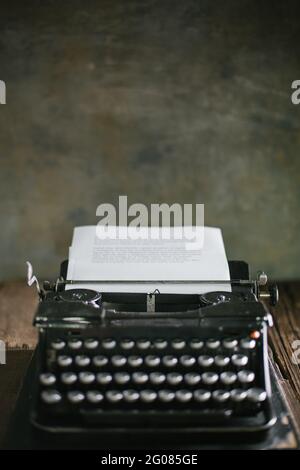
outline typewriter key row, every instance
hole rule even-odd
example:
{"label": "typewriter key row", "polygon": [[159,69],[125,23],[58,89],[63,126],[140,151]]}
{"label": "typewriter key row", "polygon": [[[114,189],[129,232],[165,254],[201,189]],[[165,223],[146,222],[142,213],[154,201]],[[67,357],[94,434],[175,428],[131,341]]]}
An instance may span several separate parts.
{"label": "typewriter key row", "polygon": [[[219,382],[225,385],[232,385],[238,381],[242,384],[249,384],[254,382],[255,376],[254,372],[247,370],[242,370],[236,373],[232,371],[226,371],[219,374],[215,372],[205,372],[201,374],[194,372],[184,374],[173,372],[166,374],[159,372],[151,372],[150,374],[141,371],[132,373],[124,372],[118,372],[113,374],[109,372],[95,373],[88,371],[84,371],[77,374],[73,372],[65,372],[60,375],[61,382],[66,385],[72,385],[78,381],[82,384],[87,385],[97,381],[99,384],[106,385],[113,382],[119,385],[123,385],[131,382],[140,385],[150,382],[154,385],[160,385],[166,382],[170,385],[178,385],[184,382],[188,385],[193,386],[201,382],[206,385],[213,385]],[[51,373],[44,373],[40,375],[40,383],[45,386],[51,386],[55,384],[57,379],[55,375]]]}
{"label": "typewriter key row", "polygon": [[185,339],[176,338],[169,341],[162,338],[155,339],[150,341],[149,339],[139,339],[135,340],[128,338],[124,338],[117,342],[114,338],[106,338],[100,341],[94,338],[88,338],[84,340],[76,338],[70,338],[67,342],[62,339],[56,339],[51,342],[51,347],[56,350],[61,350],[67,346],[69,348],[73,350],[77,350],[83,347],[90,350],[97,349],[100,345],[103,349],[110,350],[119,347],[124,350],[129,350],[135,348],[135,347],[141,350],[145,350],[152,348],[163,350],[170,346],[172,348],[176,350],[181,350],[187,347],[196,350],[204,348],[212,350],[218,349],[222,347],[226,349],[233,350],[239,346],[243,349],[254,349],[257,342],[249,337],[238,340],[234,338],[226,338],[222,341],[218,339],[209,339],[205,341],[197,338],[194,338],[189,341],[183,340]]}
{"label": "typewriter key row", "polygon": [[[236,403],[242,402],[247,399],[251,403],[262,403],[267,397],[265,390],[258,388],[250,388],[249,390],[235,389],[228,391],[220,389],[212,392],[204,389],[198,389],[193,391],[182,389],[175,391],[165,389],[158,391],[149,389],[139,390],[130,389],[122,391],[116,390],[109,390],[103,393],[97,390],[91,390],[86,393],[77,390],[69,391],[66,395],[69,402],[73,404],[77,404],[86,400],[92,404],[96,404],[100,403],[104,400],[112,404],[119,403],[123,401],[129,403],[140,401],[144,403],[152,403],[158,400],[165,403],[176,401],[182,403],[187,403],[192,401],[200,403],[205,403],[212,399],[216,403],[224,403],[230,400]],[[52,390],[46,390],[41,393],[41,397],[42,401],[48,404],[57,404],[62,400],[63,396],[59,391],[51,389]]]}
{"label": "typewriter key row", "polygon": [[[83,355],[79,355],[75,356],[74,361],[77,366],[82,367],[90,366],[91,362],[97,367],[103,367],[110,363],[113,367],[122,367],[128,364],[130,367],[139,367],[144,364],[149,367],[156,367],[160,365],[167,367],[176,367],[178,364],[185,367],[191,367],[197,364],[205,368],[210,367],[214,364],[218,367],[224,367],[231,363],[234,367],[245,367],[248,363],[248,356],[241,354],[234,354],[230,357],[219,355],[215,356],[203,355],[196,357],[189,355],[176,356],[172,355],[159,356],[153,355],[148,355],[144,357],[135,355],[128,356],[114,355],[109,358],[102,355],[95,356],[91,359],[89,356]],[[59,355],[57,358],[57,362],[60,367],[67,367],[71,366],[73,362],[73,358],[68,355]]]}

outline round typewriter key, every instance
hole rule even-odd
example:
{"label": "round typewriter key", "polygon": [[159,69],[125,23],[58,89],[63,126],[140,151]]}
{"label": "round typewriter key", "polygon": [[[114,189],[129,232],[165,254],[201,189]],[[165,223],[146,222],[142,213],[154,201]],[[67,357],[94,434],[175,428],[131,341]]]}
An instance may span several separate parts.
{"label": "round typewriter key", "polygon": [[237,378],[237,376],[234,372],[230,371],[226,371],[220,374],[220,379],[222,383],[226,385],[230,385],[236,382]]}
{"label": "round typewriter key", "polygon": [[200,375],[197,373],[192,372],[185,374],[184,377],[185,382],[189,385],[195,385],[199,383],[201,379]]}
{"label": "round typewriter key", "polygon": [[213,372],[206,372],[202,374],[201,378],[203,383],[208,385],[212,385],[216,383],[217,382],[219,378],[218,374],[217,374]]}
{"label": "round typewriter key", "polygon": [[84,372],[80,372],[79,375],[79,381],[83,384],[90,384],[94,382],[95,378],[95,374],[94,374],[91,372],[86,371]]}
{"label": "round typewriter key", "polygon": [[209,400],[211,396],[211,392],[207,390],[201,389],[197,389],[199,390],[195,390],[193,396],[194,394],[194,399],[199,402],[203,403],[208,401]]}
{"label": "round typewriter key", "polygon": [[183,403],[185,403],[191,400],[192,398],[192,392],[188,390],[177,390],[175,394],[177,400]]}
{"label": "round typewriter key", "polygon": [[218,367],[223,367],[227,366],[230,362],[230,358],[227,356],[220,355],[216,355],[215,358],[215,365]]}
{"label": "round typewriter key", "polygon": [[132,380],[137,384],[143,384],[147,382],[149,378],[147,374],[143,372],[136,372],[132,374]]}
{"label": "round typewriter key", "polygon": [[179,338],[175,338],[171,343],[173,348],[179,350],[179,349],[183,349],[184,348],[186,344],[184,340]]}
{"label": "round typewriter key", "polygon": [[69,401],[74,404],[77,404],[83,401],[85,397],[83,393],[79,391],[69,391],[67,395]]}
{"label": "round typewriter key", "polygon": [[157,385],[161,384],[166,380],[166,376],[163,373],[159,372],[153,372],[151,373],[150,374],[150,380],[153,384],[157,384]]}
{"label": "round typewriter key", "polygon": [[157,349],[164,349],[166,348],[168,343],[167,342],[165,339],[161,339],[159,338],[154,341],[154,347]]}
{"label": "round typewriter key", "polygon": [[68,341],[68,347],[73,350],[77,350],[81,348],[82,346],[82,342],[81,340],[76,338],[73,338]]}
{"label": "round typewriter key", "polygon": [[109,384],[112,380],[112,375],[110,373],[104,372],[102,373],[98,373],[97,376],[97,382],[103,385],[105,385]]}
{"label": "round typewriter key", "polygon": [[131,403],[137,401],[139,398],[139,393],[137,391],[133,390],[124,390],[123,392],[123,396],[125,401]]}
{"label": "round typewriter key", "polygon": [[56,350],[60,350],[64,348],[66,344],[65,341],[64,341],[60,339],[56,339],[51,342],[51,344],[52,348]]}
{"label": "round typewriter key", "polygon": [[175,393],[173,391],[164,389],[158,392],[159,399],[163,402],[167,403],[173,401],[175,397]]}
{"label": "round typewriter key", "polygon": [[62,355],[57,357],[57,362],[60,367],[67,367],[71,365],[72,363],[72,358],[70,356],[64,355]]}
{"label": "round typewriter key", "polygon": [[155,391],[151,390],[142,390],[140,393],[141,400],[147,403],[153,402],[157,397],[157,393]]}
{"label": "round typewriter key", "polygon": [[241,389],[232,389],[230,393],[231,399],[232,401],[237,402],[241,402],[247,398],[247,393],[245,390]]}
{"label": "round typewriter key", "polygon": [[220,403],[224,403],[225,402],[230,398],[230,394],[228,391],[224,390],[215,390],[214,392],[213,390],[212,396],[214,400]]}
{"label": "round typewriter key", "polygon": [[74,384],[77,380],[77,375],[75,373],[71,372],[66,372],[61,374],[61,381],[66,385],[70,385]]}
{"label": "round typewriter key", "polygon": [[238,378],[241,383],[246,384],[253,382],[255,378],[255,376],[254,372],[247,370],[242,370],[238,372]]}
{"label": "round typewriter key", "polygon": [[95,404],[99,403],[103,400],[103,396],[100,392],[95,390],[91,390],[86,393],[86,397],[89,402]]}
{"label": "round typewriter key", "polygon": [[160,363],[160,357],[158,356],[153,355],[149,355],[145,357],[145,364],[150,367],[155,367],[159,365]]}
{"label": "round typewriter key", "polygon": [[224,348],[229,349],[233,349],[238,345],[238,341],[234,338],[226,338],[223,340],[223,344]]}
{"label": "round typewriter key", "polygon": [[249,336],[251,337],[249,338],[255,339],[256,339],[256,340],[260,338],[260,332],[257,330],[255,330],[251,332]]}
{"label": "round typewriter key", "polygon": [[232,364],[237,367],[239,367],[246,366],[248,362],[248,357],[244,355],[240,354],[234,354],[231,359]]}
{"label": "round typewriter key", "polygon": [[204,342],[197,338],[193,338],[193,340],[192,338],[189,344],[190,348],[198,350],[203,348],[204,344]]}
{"label": "round typewriter key", "polygon": [[40,377],[40,383],[43,385],[48,386],[52,385],[56,382],[56,378],[54,374],[50,373],[41,373],[39,379]]}
{"label": "round typewriter key", "polygon": [[45,403],[50,404],[55,404],[61,401],[62,397],[60,393],[58,391],[54,390],[46,390],[41,393],[41,398]]}
{"label": "round typewriter key", "polygon": [[132,367],[138,367],[143,364],[143,360],[142,357],[133,355],[128,357],[128,364]]}
{"label": "round typewriter key", "polygon": [[193,366],[196,362],[196,361],[195,357],[188,355],[184,355],[180,357],[180,361],[181,365],[186,366],[184,367],[189,367]]}
{"label": "round typewriter key", "polygon": [[110,338],[105,338],[107,339],[103,339],[102,343],[102,347],[105,349],[111,349],[115,348],[116,344],[116,341],[115,340]]}
{"label": "round typewriter key", "polygon": [[121,401],[123,397],[123,396],[122,392],[115,390],[108,390],[105,395],[108,401],[109,401],[112,403],[116,403]]}
{"label": "round typewriter key", "polygon": [[220,341],[216,339],[210,339],[206,341],[206,346],[207,348],[212,350],[216,349],[220,347]]}
{"label": "round typewriter key", "polygon": [[183,378],[184,377],[180,374],[176,372],[172,372],[172,373],[167,374],[167,380],[170,385],[176,385],[182,382]]}
{"label": "round typewriter key", "polygon": [[79,355],[75,357],[75,362],[77,366],[81,367],[85,367],[89,365],[90,363],[91,362],[89,357],[84,355]]}
{"label": "round typewriter key", "polygon": [[99,344],[98,340],[91,338],[89,338],[84,341],[84,345],[86,349],[95,349],[97,348]]}
{"label": "round typewriter key", "polygon": [[256,343],[255,339],[252,339],[248,337],[249,338],[245,338],[241,339],[240,343],[240,347],[244,349],[254,349],[256,345]]}
{"label": "round typewriter key", "polygon": [[267,395],[266,391],[260,388],[252,388],[248,390],[247,397],[249,400],[255,403],[257,403],[265,401],[267,397]]}
{"label": "round typewriter key", "polygon": [[147,349],[149,348],[151,344],[150,340],[146,339],[139,339],[137,342],[137,347],[140,349],[145,350],[143,349]]}
{"label": "round typewriter key", "polygon": [[126,357],[121,355],[115,355],[111,357],[111,362],[113,366],[117,367],[121,367],[125,365],[126,363]]}
{"label": "round typewriter key", "polygon": [[178,361],[177,357],[170,355],[166,355],[168,356],[164,356],[162,359],[163,364],[167,367],[173,367],[177,365]]}
{"label": "round typewriter key", "polygon": [[129,382],[130,380],[130,375],[128,373],[124,372],[119,372],[114,374],[114,381],[118,384],[122,385]]}
{"label": "round typewriter key", "polygon": [[108,358],[106,356],[100,355],[96,355],[98,356],[93,357],[93,364],[97,367],[102,367],[108,364]]}
{"label": "round typewriter key", "polygon": [[214,362],[214,358],[210,356],[206,355],[202,355],[198,357],[198,364],[203,367],[206,368],[212,366]]}
{"label": "round typewriter key", "polygon": [[135,342],[131,339],[127,338],[123,338],[125,339],[121,340],[120,345],[122,349],[127,350],[131,349],[135,346]]}

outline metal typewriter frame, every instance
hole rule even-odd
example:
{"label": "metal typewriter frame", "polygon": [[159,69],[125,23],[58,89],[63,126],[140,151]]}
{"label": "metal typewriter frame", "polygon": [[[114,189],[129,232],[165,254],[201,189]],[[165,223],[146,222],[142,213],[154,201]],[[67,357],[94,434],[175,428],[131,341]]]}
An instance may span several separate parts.
{"label": "metal typewriter frame", "polygon": [[[268,279],[264,272],[259,272],[256,280],[240,279],[235,279],[227,281],[206,280],[204,281],[187,281],[196,284],[218,284],[231,285],[235,288],[239,289],[247,286],[251,289],[257,300],[269,299],[272,306],[276,303],[278,296],[277,290],[271,291],[266,289]],[[49,291],[58,293],[64,290],[66,285],[95,284],[99,282],[94,280],[90,281],[86,280],[72,281],[65,279],[64,275],[63,262],[61,268],[61,276],[54,282],[45,281],[41,289],[37,279],[33,274],[31,264],[27,262],[28,268],[28,286],[35,283],[39,296],[41,302]],[[138,428],[131,429],[104,427],[100,429],[77,427],[71,428],[51,427],[37,422],[34,415],[32,421],[36,428],[46,431],[51,432],[95,434],[100,433],[107,433],[111,434],[129,432],[138,433],[142,430]],[[266,422],[258,427],[253,426],[252,428],[240,426],[240,427],[225,429],[229,434],[234,435],[238,433],[252,434],[265,432],[275,424],[276,417],[268,400],[266,412]],[[264,358],[263,369],[266,390],[269,397],[271,394],[271,388],[268,364],[267,337],[267,325],[272,326],[272,315],[265,313],[263,329],[264,327],[263,358]],[[156,290],[145,295],[146,297],[146,311],[139,314],[148,319],[166,315],[166,312],[163,313],[155,311],[156,294],[162,295]],[[164,283],[164,281],[153,280],[147,281],[148,280],[117,281],[106,280],[99,283],[104,285],[114,283],[126,283],[151,284]],[[219,427],[204,427],[200,425],[196,431],[197,434],[207,433],[209,435],[215,434],[224,435],[224,430]],[[110,313],[116,315],[120,314],[122,318],[126,318],[126,314],[131,315],[132,312],[120,312],[116,313],[107,311],[102,319],[109,318]],[[190,317],[199,316],[200,308],[194,310],[190,310],[185,314],[185,318]],[[148,430],[143,428],[143,432],[147,434],[166,432],[154,427]],[[46,327],[54,326],[47,322],[44,324],[35,324],[41,331]],[[181,431],[185,435],[191,432],[195,433],[195,429],[186,427]],[[178,434],[178,430],[170,428],[167,429],[169,434]],[[171,284],[181,284],[186,281],[180,281],[172,280]],[[66,323],[63,327],[69,327]],[[84,328],[84,324],[79,327]]]}
{"label": "metal typewriter frame", "polygon": [[[261,289],[264,287],[266,288],[268,284],[268,278],[265,272],[261,271],[258,272],[256,280],[244,279],[216,280],[190,280],[186,281],[178,280],[172,280],[168,281],[164,280],[139,280],[107,280],[71,280],[65,279],[62,275],[57,278],[55,282],[45,281],[43,283],[43,288],[40,287],[40,284],[37,278],[33,273],[33,269],[31,263],[27,260],[27,282],[30,287],[35,283],[39,297],[43,299],[46,291],[50,291],[59,292],[65,289],[65,286],[70,285],[99,284],[104,285],[113,284],[151,284],[155,285],[160,284],[168,284],[179,285],[187,283],[192,284],[206,284],[227,285],[244,287],[248,286],[251,287],[258,300],[269,300],[271,305],[276,305],[278,298],[278,291],[276,286],[272,285],[268,289]],[[155,295],[161,293],[157,288],[152,292],[147,293],[147,311],[151,312],[155,311]]]}

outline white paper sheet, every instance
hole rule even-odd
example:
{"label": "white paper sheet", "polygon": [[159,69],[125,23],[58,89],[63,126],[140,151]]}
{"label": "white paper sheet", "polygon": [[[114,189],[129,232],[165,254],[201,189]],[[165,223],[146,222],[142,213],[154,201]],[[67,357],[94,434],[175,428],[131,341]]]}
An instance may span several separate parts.
{"label": "white paper sheet", "polygon": [[[163,232],[165,228],[144,229],[148,231],[154,231],[159,232],[159,239],[148,238],[144,240],[120,239],[99,239],[96,232],[96,226],[84,226],[74,228],[72,244],[69,251],[69,261],[67,279],[85,281],[85,280],[100,281],[96,284],[90,283],[68,285],[67,288],[88,288],[108,292],[138,292],[149,293],[157,289],[162,293],[201,293],[218,290],[230,291],[231,287],[229,283],[219,284],[208,284],[194,282],[210,280],[229,281],[230,275],[221,230],[217,228],[204,227],[204,243],[202,249],[192,250],[186,250],[187,239],[175,239],[176,228],[172,229],[172,236],[170,240],[163,239]],[[144,281],[156,281],[153,283],[146,283],[125,282],[135,280]],[[110,283],[106,281],[122,281]]]}

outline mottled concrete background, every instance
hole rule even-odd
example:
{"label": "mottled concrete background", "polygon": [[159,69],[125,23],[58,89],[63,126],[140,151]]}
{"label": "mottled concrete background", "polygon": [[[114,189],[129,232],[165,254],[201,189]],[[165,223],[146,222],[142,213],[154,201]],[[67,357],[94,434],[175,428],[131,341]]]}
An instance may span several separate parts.
{"label": "mottled concrete background", "polygon": [[128,194],[129,202],[206,203],[206,224],[222,226],[229,256],[233,259],[247,258],[254,270],[263,268],[276,278],[300,277],[299,209],[300,195],[300,106],[291,105],[291,81],[300,78],[299,1],[262,2],[253,0],[215,1],[26,1],[2,0],[0,20],[0,78],[7,84],[7,105],[0,105],[0,221],[1,225],[0,266],[1,278],[21,278],[24,274],[24,262],[28,257],[42,276],[56,276],[59,261],[65,257],[74,225],[96,223],[95,208],[102,202],[117,202],[118,194]]}

